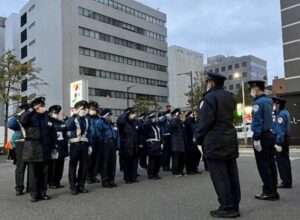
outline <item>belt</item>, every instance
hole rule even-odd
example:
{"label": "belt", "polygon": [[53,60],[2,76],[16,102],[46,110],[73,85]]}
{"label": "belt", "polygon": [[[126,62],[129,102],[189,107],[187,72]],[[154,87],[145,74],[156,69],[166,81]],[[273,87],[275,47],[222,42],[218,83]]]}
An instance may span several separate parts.
{"label": "belt", "polygon": [[160,142],[160,140],[156,139],[147,139],[146,142]]}
{"label": "belt", "polygon": [[167,134],[163,134],[163,136],[170,136],[170,133],[165,133]]}

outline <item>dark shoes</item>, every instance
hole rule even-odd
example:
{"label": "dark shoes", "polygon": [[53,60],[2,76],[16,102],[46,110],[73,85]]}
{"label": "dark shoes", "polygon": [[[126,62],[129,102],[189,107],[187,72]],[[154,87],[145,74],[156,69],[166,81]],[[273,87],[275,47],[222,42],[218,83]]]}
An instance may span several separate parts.
{"label": "dark shoes", "polygon": [[277,186],[279,188],[289,189],[293,187],[292,186],[287,184],[282,183]]}
{"label": "dark shoes", "polygon": [[163,166],[163,171],[168,172],[172,171],[171,170],[169,167],[165,166],[164,168]]}
{"label": "dark shoes", "polygon": [[24,195],[23,191],[16,191],[16,196],[20,196]]}
{"label": "dark shoes", "polygon": [[70,193],[72,195],[77,195],[78,193],[78,191],[76,190],[71,190]]}
{"label": "dark shoes", "polygon": [[162,178],[159,176],[148,176],[148,179],[154,180],[158,180]]}
{"label": "dark shoes", "polygon": [[83,188],[79,188],[78,191],[78,193],[88,193],[89,191],[87,189]]}
{"label": "dark shoes", "polygon": [[280,200],[280,197],[278,193],[275,193],[267,195],[268,194],[263,193],[261,194],[259,194],[255,195],[255,198],[259,200],[273,201]]}
{"label": "dark shoes", "polygon": [[31,200],[29,200],[33,203],[38,202],[40,200],[36,197],[31,197]]}
{"label": "dark shoes", "polygon": [[212,217],[219,218],[235,218],[240,217],[240,215],[239,211],[231,210],[222,210],[216,209],[218,210],[214,210],[210,212],[210,214]]}
{"label": "dark shoes", "polygon": [[49,188],[52,189],[57,189],[65,187],[63,186],[65,185],[58,184],[56,185],[49,185]]}
{"label": "dark shoes", "polygon": [[49,200],[52,198],[46,194],[41,194],[43,195],[36,196],[32,196],[31,198],[31,202],[33,202],[34,203],[39,201],[40,200]]}
{"label": "dark shoes", "polygon": [[99,183],[101,181],[96,178],[91,178],[93,179],[88,179],[87,182],[87,184]]}

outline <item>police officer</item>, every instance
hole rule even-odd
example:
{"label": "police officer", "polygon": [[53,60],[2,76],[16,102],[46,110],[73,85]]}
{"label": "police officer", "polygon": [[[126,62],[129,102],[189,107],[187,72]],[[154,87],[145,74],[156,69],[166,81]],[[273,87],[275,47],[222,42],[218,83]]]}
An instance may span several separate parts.
{"label": "police officer", "polygon": [[162,178],[159,175],[160,166],[161,158],[161,154],[162,146],[160,130],[158,126],[157,125],[155,112],[150,112],[148,115],[146,120],[144,124],[145,137],[146,141],[146,145],[147,153],[149,156],[148,175],[148,179],[152,179],[157,180]]}
{"label": "police officer", "polygon": [[241,196],[238,170],[236,160],[239,155],[238,148],[237,134],[233,122],[233,114],[235,110],[236,104],[232,95],[223,88],[226,77],[220,74],[209,72],[207,82],[207,92],[205,93],[200,105],[195,128],[195,135],[198,145],[202,145],[205,159],[206,158],[211,177],[220,205],[218,209],[210,212],[211,216],[216,217],[231,218],[240,217],[239,206]]}
{"label": "police officer", "polygon": [[185,116],[186,118],[184,122],[185,137],[186,157],[186,170],[189,175],[199,174],[198,167],[200,162],[201,156],[201,154],[199,150],[195,141],[195,135],[194,137],[195,127],[195,119],[194,115],[190,110]]}
{"label": "police officer", "polygon": [[97,124],[100,119],[97,114],[97,109],[98,111],[99,106],[97,102],[92,101],[90,102],[89,103],[89,108],[87,116],[89,123],[88,137],[89,141],[89,145],[92,149],[92,151],[91,155],[89,159],[89,163],[87,175],[87,183],[89,184],[98,183],[101,181],[97,179],[97,174],[99,169],[100,163],[100,159],[101,149],[103,146],[103,142],[101,139],[101,137],[99,129],[97,129]]}
{"label": "police officer", "polygon": [[96,126],[101,136],[101,140],[103,141],[103,145],[101,151],[102,155],[100,163],[101,165],[101,177],[102,185],[104,188],[108,188],[117,187],[115,183],[116,161],[116,153],[118,142],[118,135],[113,123],[112,122],[112,114],[111,109],[103,109],[101,112],[101,119],[97,121]]}
{"label": "police officer", "polygon": [[24,141],[26,136],[24,127],[23,127],[19,121],[19,116],[29,109],[30,107],[26,102],[25,104],[21,104],[18,108],[20,109],[19,113],[10,118],[8,122],[8,128],[14,131],[16,136],[16,163],[15,178],[15,182],[16,186],[15,187],[17,196],[23,195],[24,185],[24,178],[25,172],[27,165],[23,160],[23,155]]}
{"label": "police officer", "polygon": [[118,129],[120,137],[120,153],[122,157],[123,161],[124,171],[123,169],[124,175],[124,181],[128,184],[138,182],[137,178],[138,156],[138,138],[137,134],[138,128],[136,118],[136,114],[134,108],[129,108],[124,111],[124,113],[118,118],[117,123]]}
{"label": "police officer", "polygon": [[147,115],[148,114],[144,112],[142,113],[141,113],[137,121],[138,127],[138,132],[139,150],[139,164],[142,169],[147,169],[148,165],[147,164],[147,152],[145,140],[144,125],[145,119]]}
{"label": "police officer", "polygon": [[52,155],[52,159],[49,164],[49,173],[48,182],[49,188],[54,189],[62,188],[61,181],[63,174],[65,157],[69,156],[68,155],[68,147],[67,132],[66,128],[65,123],[62,117],[61,118],[62,114],[60,114],[61,110],[61,106],[59,105],[54,105],[49,108],[49,120],[52,124],[54,128],[57,135],[54,144],[53,149],[54,147],[54,151]]}
{"label": "police officer", "polygon": [[273,101],[275,105],[275,116],[273,132],[276,137],[276,146],[275,144],[276,154],[275,152],[277,165],[280,177],[282,181],[278,186],[278,188],[292,188],[292,179],[291,164],[289,156],[289,150],[290,132],[291,128],[290,127],[290,116],[289,112],[285,108],[286,100],[278,97],[273,97]]}
{"label": "police officer", "polygon": [[253,132],[253,144],[254,150],[258,171],[263,183],[262,192],[261,194],[257,194],[254,198],[261,200],[279,200],[279,195],[277,192],[277,171],[275,161],[275,138],[272,132],[273,124],[273,116],[272,118],[273,104],[271,98],[267,97],[264,91],[265,89],[265,81],[261,80],[252,80],[247,82],[250,86],[251,91],[251,95],[254,99],[253,103],[252,118],[251,128]]}
{"label": "police officer", "polygon": [[21,124],[25,129],[26,136],[25,139],[23,153],[23,161],[28,163],[29,181],[29,190],[31,197],[31,202],[36,202],[39,200],[48,200],[51,198],[47,194],[48,172],[48,162],[50,161],[51,157],[52,150],[56,136],[56,134],[52,124],[49,120],[48,113],[45,108],[45,97],[40,97],[35,99],[31,103],[31,108],[27,111],[21,114],[19,120]]}
{"label": "police officer", "polygon": [[159,116],[158,124],[161,131],[163,147],[162,157],[163,171],[170,171],[170,167],[171,149],[171,144],[170,125],[171,115],[171,111],[167,110],[169,111],[164,112],[162,116],[160,118]]}
{"label": "police officer", "polygon": [[178,108],[171,113],[172,117],[171,121],[170,122],[171,145],[172,157],[172,174],[176,177],[180,177],[185,175],[184,171],[183,173],[185,162],[185,152],[184,135],[184,131],[183,124],[180,118],[182,113],[180,109]]}
{"label": "police officer", "polygon": [[[88,102],[81,100],[74,105],[75,109],[72,116],[66,122],[66,127],[68,130],[68,136],[70,144],[70,150],[69,173],[68,175],[69,179],[70,191],[71,195],[76,195],[79,193],[88,193],[88,191],[85,187],[86,176],[87,172],[89,156],[90,156],[92,152],[92,148],[88,145],[88,134],[89,124],[87,116]],[[78,163],[79,163],[78,173],[77,171]]]}

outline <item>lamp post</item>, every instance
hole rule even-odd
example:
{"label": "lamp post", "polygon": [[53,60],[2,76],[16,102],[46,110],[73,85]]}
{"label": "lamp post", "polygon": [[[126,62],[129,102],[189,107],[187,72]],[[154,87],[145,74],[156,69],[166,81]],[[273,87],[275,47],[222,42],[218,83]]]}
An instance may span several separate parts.
{"label": "lamp post", "polygon": [[190,76],[191,92],[191,109],[194,114],[194,96],[193,81],[193,74],[191,73],[193,73],[191,70],[190,72],[177,74],[178,76],[183,75],[185,75]]}
{"label": "lamp post", "polygon": [[129,90],[136,85],[132,85],[125,88],[128,90],[126,90],[127,92],[127,108],[129,108]]}
{"label": "lamp post", "polygon": [[243,77],[239,72],[235,72],[237,73],[234,73],[234,78],[238,79],[239,78],[243,79],[241,80],[242,86],[242,98],[243,102],[242,107],[243,105],[242,112],[243,123],[244,129],[244,142],[246,146],[247,144],[247,130],[246,126],[245,113],[245,98],[244,83]]}

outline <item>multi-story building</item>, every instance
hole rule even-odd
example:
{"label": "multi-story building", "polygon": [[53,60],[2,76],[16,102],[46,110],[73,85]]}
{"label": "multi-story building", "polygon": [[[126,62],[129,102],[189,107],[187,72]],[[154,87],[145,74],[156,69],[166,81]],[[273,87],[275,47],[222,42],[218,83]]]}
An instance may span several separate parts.
{"label": "multi-story building", "polygon": [[226,57],[222,55],[218,55],[213,57],[208,57],[208,63],[205,67],[205,71],[208,71],[222,74],[228,78],[225,82],[225,89],[231,92],[236,94],[240,89],[242,85],[241,84],[242,81],[246,82],[251,79],[255,79],[259,78],[267,81],[267,65],[266,61],[259,58],[251,55],[239,57],[230,56]]}
{"label": "multi-story building", "polygon": [[168,52],[169,66],[168,64],[169,84],[169,100],[170,104],[174,107],[179,107],[184,109],[189,108],[188,99],[185,94],[190,91],[191,81],[189,76],[181,73],[192,72],[193,79],[203,76],[204,70],[203,58],[203,54],[181,47],[174,45],[169,47]]}
{"label": "multi-story building", "polygon": [[285,97],[288,101],[286,107],[290,111],[292,118],[292,137],[291,144],[300,144],[300,126],[299,128],[300,121],[300,58],[300,0],[281,0],[281,9],[282,27],[283,45],[284,59],[285,77],[284,81],[282,80],[275,80],[275,84],[280,86],[276,86],[277,90],[277,94]]}
{"label": "multi-story building", "polygon": [[111,108],[117,116],[127,107],[127,98],[132,106],[134,98],[156,99],[159,104],[163,106],[168,102],[167,43],[166,15],[158,11],[132,0],[55,0],[47,1],[31,0],[20,10],[20,31],[21,43],[20,56],[22,62],[33,62],[36,67],[41,68],[40,77],[49,85],[41,86],[37,90],[29,87],[26,80],[22,83],[22,91],[25,97],[45,95],[47,105],[58,104],[62,105],[65,112],[70,112],[70,83],[83,79],[88,81],[89,100],[97,101],[103,108]]}
{"label": "multi-story building", "polygon": [[[5,52],[5,20],[7,20],[3,17],[0,17],[0,57],[2,57]],[[3,104],[0,99],[0,126],[3,126],[4,124],[4,108]]]}

